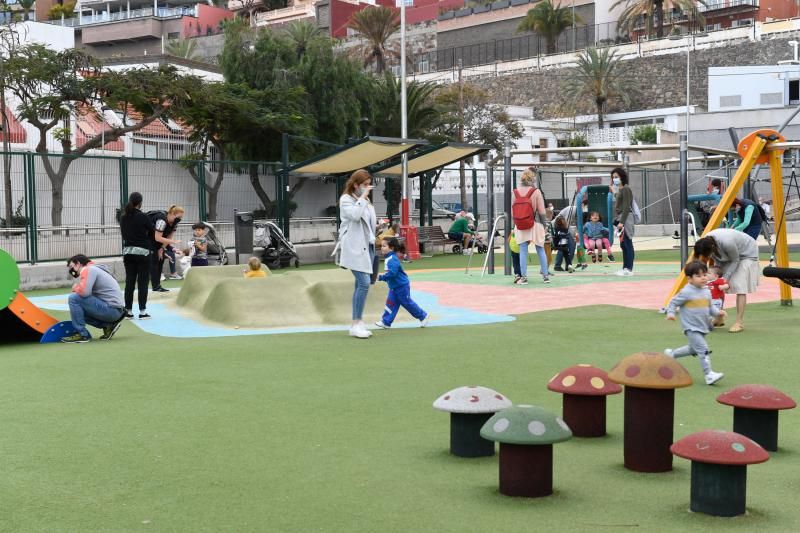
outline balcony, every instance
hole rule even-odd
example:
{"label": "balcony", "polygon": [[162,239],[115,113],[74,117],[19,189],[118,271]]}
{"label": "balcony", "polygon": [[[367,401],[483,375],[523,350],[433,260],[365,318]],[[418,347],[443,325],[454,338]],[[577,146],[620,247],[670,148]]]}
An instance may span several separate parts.
{"label": "balcony", "polygon": [[311,0],[306,2],[300,3],[284,8],[269,11],[256,14],[255,17],[257,26],[288,22],[294,20],[298,20],[315,17],[315,12],[314,1]]}
{"label": "balcony", "polygon": [[101,12],[93,16],[87,15],[61,20],[59,19],[55,20],[41,21],[50,24],[71,27],[80,27],[119,21],[154,17],[161,18],[173,18],[185,16],[197,17],[196,6],[186,7],[159,8],[155,11],[152,7],[128,11],[114,12]]}
{"label": "balcony", "polygon": [[703,13],[732,8],[746,8],[747,11],[758,9],[760,0],[707,0],[705,7],[701,4],[698,5],[698,10]]}

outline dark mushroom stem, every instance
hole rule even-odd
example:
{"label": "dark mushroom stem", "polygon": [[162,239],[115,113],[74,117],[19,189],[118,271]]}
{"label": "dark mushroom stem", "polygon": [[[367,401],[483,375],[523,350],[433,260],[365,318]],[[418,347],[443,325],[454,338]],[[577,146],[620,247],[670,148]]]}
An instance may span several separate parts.
{"label": "dark mushroom stem", "polygon": [[714,516],[729,517],[745,514],[746,509],[746,465],[723,465],[692,461],[691,466],[691,485],[690,508],[692,512],[699,512]]}
{"label": "dark mushroom stem", "polygon": [[624,466],[631,470],[650,473],[672,471],[672,454],[670,449],[673,439],[674,399],[674,389],[648,389],[629,386],[625,386],[624,411]]}
{"label": "dark mushroom stem", "polygon": [[564,393],[562,403],[562,410],[564,422],[568,425],[575,437],[603,437],[606,433],[606,396],[589,396]]}
{"label": "dark mushroom stem", "polygon": [[778,447],[778,410],[773,410],[753,409],[738,407],[734,407],[734,412],[733,431],[746,436],[756,442],[768,451],[777,451]]}
{"label": "dark mushroom stem", "polygon": [[530,445],[520,445],[500,443],[499,460],[499,490],[503,495],[526,497],[543,497],[552,494],[552,462],[553,455],[552,444]]}
{"label": "dark mushroom stem", "polygon": [[480,430],[487,420],[492,417],[494,413],[451,413],[450,436],[450,450],[452,454],[456,456],[469,458],[476,457],[493,456],[495,452],[495,443],[480,436]]}

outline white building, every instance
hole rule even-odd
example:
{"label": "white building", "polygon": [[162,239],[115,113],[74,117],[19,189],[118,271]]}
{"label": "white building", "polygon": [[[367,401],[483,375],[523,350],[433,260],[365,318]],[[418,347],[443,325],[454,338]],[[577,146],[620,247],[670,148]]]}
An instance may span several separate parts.
{"label": "white building", "polygon": [[800,104],[800,64],[786,64],[782,65],[719,67],[709,67],[708,72],[708,112],[778,108],[791,105]]}

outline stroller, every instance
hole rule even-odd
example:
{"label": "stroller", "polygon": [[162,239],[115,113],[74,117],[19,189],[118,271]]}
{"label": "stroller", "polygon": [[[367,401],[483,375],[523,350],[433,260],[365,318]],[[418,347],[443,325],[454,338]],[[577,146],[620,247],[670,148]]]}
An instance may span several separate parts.
{"label": "stroller", "polygon": [[285,268],[289,266],[294,259],[294,267],[300,267],[299,256],[292,242],[286,239],[282,231],[275,223],[267,221],[262,223],[255,223],[255,245],[263,247],[262,261],[269,269]]}
{"label": "stroller", "polygon": [[224,246],[218,236],[215,228],[211,223],[203,222],[203,224],[207,230],[206,237],[208,246],[207,251],[209,266],[220,266],[228,264],[228,257]]}

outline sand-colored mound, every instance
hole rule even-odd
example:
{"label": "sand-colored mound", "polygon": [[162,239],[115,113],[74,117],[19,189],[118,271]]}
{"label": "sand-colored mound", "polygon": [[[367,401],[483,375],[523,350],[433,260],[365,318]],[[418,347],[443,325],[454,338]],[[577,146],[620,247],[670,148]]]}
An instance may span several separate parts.
{"label": "sand-colored mound", "polygon": [[[236,279],[247,281],[243,276],[243,271],[248,265],[226,265],[228,266],[196,267],[190,269],[178,295],[177,306],[186,307],[198,312],[202,311],[209,296],[219,282],[223,280]],[[269,269],[262,267],[267,272],[268,278],[271,274]]]}

